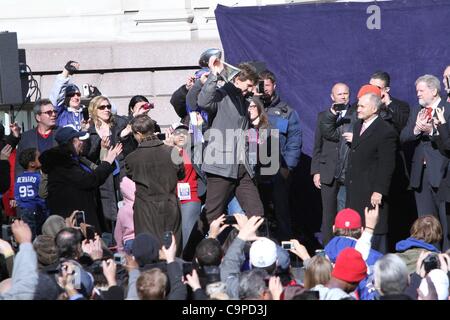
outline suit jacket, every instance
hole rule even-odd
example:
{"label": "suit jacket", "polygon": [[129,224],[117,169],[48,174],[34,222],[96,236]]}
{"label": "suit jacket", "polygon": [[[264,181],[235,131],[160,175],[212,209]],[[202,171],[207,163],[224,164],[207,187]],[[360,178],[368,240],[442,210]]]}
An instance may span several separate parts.
{"label": "suit jacket", "polygon": [[320,128],[321,119],[326,111],[319,113],[315,133],[315,139],[312,158],[311,165],[311,175],[320,174],[321,183],[327,184],[331,184],[333,182],[338,153],[338,141],[332,141],[324,139],[321,133]]}
{"label": "suit jacket", "polygon": [[[410,187],[415,188],[419,188],[421,184],[424,161],[427,165],[430,183],[433,187],[438,188],[441,182],[443,176],[442,167],[445,161],[445,157],[440,153],[436,141],[436,137],[425,134],[414,135],[414,129],[418,113],[422,108],[419,106],[414,108],[410,114],[406,127],[402,130],[400,139],[402,143],[412,142],[414,145],[414,153],[412,159],[410,179]],[[450,120],[450,104],[441,99],[439,106],[445,107],[445,111],[444,115],[448,123]]]}
{"label": "suit jacket", "polygon": [[344,117],[337,122],[337,115],[333,115],[328,109],[319,113],[315,133],[315,141],[311,165],[311,175],[318,173],[320,173],[321,183],[327,184],[331,184],[336,177],[336,173],[346,166],[346,161],[345,161],[348,151],[348,146],[342,138],[342,133],[347,132],[352,130],[352,126],[355,119],[355,108],[349,107]]}
{"label": "suit jacket", "polygon": [[399,134],[406,125],[409,117],[410,112],[410,108],[408,103],[397,99],[393,97],[391,97],[391,103],[387,106],[390,110],[392,115],[392,122],[395,128]]}
{"label": "suit jacket", "polygon": [[443,177],[441,183],[439,187],[438,194],[439,198],[443,201],[450,202],[450,130],[449,123],[445,124],[437,127],[439,134],[436,138],[436,142],[440,152],[446,159],[443,164],[442,168]]}
{"label": "suit jacket", "polygon": [[353,138],[349,160],[346,179],[347,195],[347,201],[346,206],[354,209],[359,213],[364,221],[364,209],[370,205],[370,200],[373,192],[377,192],[383,194],[383,205],[380,209],[379,221],[376,228],[375,233],[382,234],[387,232],[387,210],[388,194],[392,175],[395,168],[395,161],[398,142],[398,135],[393,127],[379,117],[360,135],[362,121],[358,121],[355,125],[353,131]]}

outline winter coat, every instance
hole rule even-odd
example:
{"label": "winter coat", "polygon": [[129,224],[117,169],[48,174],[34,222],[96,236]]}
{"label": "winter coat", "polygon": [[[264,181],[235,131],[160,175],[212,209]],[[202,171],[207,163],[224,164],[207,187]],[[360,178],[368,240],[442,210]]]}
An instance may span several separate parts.
{"label": "winter coat", "polygon": [[134,204],[136,187],[134,182],[125,176],[120,183],[120,190],[123,196],[123,206],[118,210],[117,220],[114,233],[115,240],[117,244],[119,252],[123,251],[124,242],[135,238],[134,230],[133,213],[133,206]]}
{"label": "winter coat", "polygon": [[[116,220],[118,210],[117,203],[123,199],[119,191],[120,187],[120,177],[125,174],[114,173],[116,174],[109,175],[106,181],[99,188],[101,200],[101,209],[105,218],[112,220]],[[85,153],[86,157],[91,161],[97,164],[100,163],[101,139],[96,130],[94,124],[92,122],[88,131],[90,135],[89,140],[88,148],[86,148]],[[114,124],[111,128],[110,145],[112,146],[120,142],[120,132],[127,126],[128,122],[127,118],[119,116],[114,116]],[[122,172],[124,158],[122,154],[116,159]]]}
{"label": "winter coat", "polygon": [[433,245],[422,240],[420,240],[410,237],[397,243],[396,246],[397,255],[405,262],[408,268],[409,273],[414,273],[416,270],[416,264],[421,252],[426,251],[439,253],[439,250]]}
{"label": "winter coat", "polygon": [[268,116],[271,127],[279,130],[279,143],[282,159],[281,166],[286,167],[292,170],[296,168],[300,158],[302,143],[302,133],[299,116],[296,111],[284,102],[281,101],[280,97],[276,94],[269,106],[265,108]]}
{"label": "winter coat", "polygon": [[44,152],[39,158],[42,165],[42,171],[48,175],[48,192],[47,203],[51,214],[57,214],[65,218],[69,216],[75,210],[80,210],[85,211],[86,223],[94,226],[98,232],[104,230],[104,224],[103,217],[98,211],[98,187],[103,184],[107,178],[114,170],[113,166],[107,162],[103,162],[94,170],[89,170],[89,172],[80,165],[80,160],[61,150],[59,146]]}
{"label": "winter coat", "polygon": [[[138,148],[126,157],[125,162],[126,173],[129,178],[134,181],[136,185],[135,200],[133,208],[134,212],[134,221],[135,235],[146,232],[152,234],[161,241],[165,231],[173,231],[177,242],[177,248],[181,248],[181,218],[180,203],[177,197],[176,190],[178,180],[184,178],[184,166],[182,160],[179,156],[178,151],[172,153],[172,148],[166,145],[158,139],[153,139],[139,144]],[[178,158],[176,164],[172,160],[171,155]]]}
{"label": "winter coat", "polygon": [[[249,128],[248,107],[248,103],[244,98],[241,91],[231,83],[227,83],[222,87],[217,89],[218,76],[210,73],[198,96],[197,103],[199,107],[208,112],[211,123],[211,128],[205,133],[205,137],[208,142],[204,152],[204,161],[202,165],[202,170],[207,173],[218,175],[227,178],[238,179],[239,160],[243,163],[249,175],[253,178],[253,170],[247,162],[248,161],[245,137],[244,133]],[[241,134],[236,135],[239,129]],[[244,155],[244,159],[239,157]]]}

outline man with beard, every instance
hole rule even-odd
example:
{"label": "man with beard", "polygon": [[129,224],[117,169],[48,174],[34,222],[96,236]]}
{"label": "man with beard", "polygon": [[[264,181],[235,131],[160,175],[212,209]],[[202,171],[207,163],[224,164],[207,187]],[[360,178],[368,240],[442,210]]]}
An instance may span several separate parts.
{"label": "man with beard", "polygon": [[294,236],[291,226],[292,225],[289,202],[289,191],[292,180],[292,171],[296,168],[300,158],[302,142],[302,134],[299,117],[296,111],[285,102],[281,101],[280,97],[276,91],[276,77],[271,71],[265,70],[260,73],[260,77],[264,82],[264,94],[262,95],[269,120],[271,129],[279,129],[280,164],[280,168],[277,174],[262,183],[261,188],[263,195],[263,199],[271,199],[273,203],[277,225],[277,230],[276,235],[280,240],[292,239]]}

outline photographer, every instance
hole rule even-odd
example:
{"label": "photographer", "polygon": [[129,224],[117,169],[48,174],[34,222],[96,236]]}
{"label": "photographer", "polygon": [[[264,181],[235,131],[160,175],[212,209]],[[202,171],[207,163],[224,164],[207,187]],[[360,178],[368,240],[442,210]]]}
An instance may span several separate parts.
{"label": "photographer", "polygon": [[[289,203],[289,196],[293,170],[297,167],[301,155],[302,139],[302,131],[300,125],[300,120],[297,111],[281,99],[276,89],[277,86],[275,74],[268,70],[260,72],[259,76],[264,83],[264,93],[261,97],[264,103],[264,107],[268,117],[271,129],[279,129],[280,165],[278,173],[260,184],[260,189],[263,190],[264,194],[268,194],[273,203],[278,228],[276,235],[279,240],[289,239],[293,237],[292,222]],[[265,208],[270,206],[266,203]]]}
{"label": "photographer", "polygon": [[67,62],[61,74],[57,76],[49,97],[50,100],[55,107],[57,114],[57,126],[63,127],[68,125],[79,131],[88,129],[88,123],[83,117],[83,109],[87,107],[81,104],[81,93],[79,88],[72,81],[72,75],[79,69],[80,65],[78,62],[72,60]]}
{"label": "photographer", "polygon": [[337,212],[345,208],[345,200],[346,195],[344,183],[348,160],[348,155],[350,147],[350,143],[346,140],[344,134],[352,132],[354,123],[356,120],[356,108],[349,104],[350,93],[349,88],[345,83],[337,83],[332,88],[330,97],[333,102],[332,108],[319,113],[315,133],[315,139],[312,159],[311,162],[311,173],[315,187],[321,191],[322,207],[323,207],[322,218],[322,241],[324,246],[330,241],[333,235],[332,226]]}

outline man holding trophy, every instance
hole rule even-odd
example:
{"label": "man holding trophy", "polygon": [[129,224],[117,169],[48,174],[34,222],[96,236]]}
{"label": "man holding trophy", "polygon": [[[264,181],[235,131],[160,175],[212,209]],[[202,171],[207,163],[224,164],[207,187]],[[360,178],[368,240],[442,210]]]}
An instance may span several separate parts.
{"label": "man holding trophy", "polygon": [[[258,76],[255,69],[249,64],[245,63],[241,64],[236,68],[227,64],[220,60],[221,50],[209,49],[208,65],[210,72],[198,96],[197,105],[207,112],[211,118],[211,125],[205,136],[207,143],[204,154],[202,169],[207,174],[206,218],[208,224],[224,213],[231,193],[234,192],[240,204],[248,216],[257,215],[262,216],[264,211],[256,185],[252,179],[254,175],[253,168],[248,164],[247,150],[245,146],[245,132],[249,128],[248,107],[248,102],[245,98],[253,89],[258,80]],[[219,80],[224,80],[225,84],[219,88],[217,84]]]}

